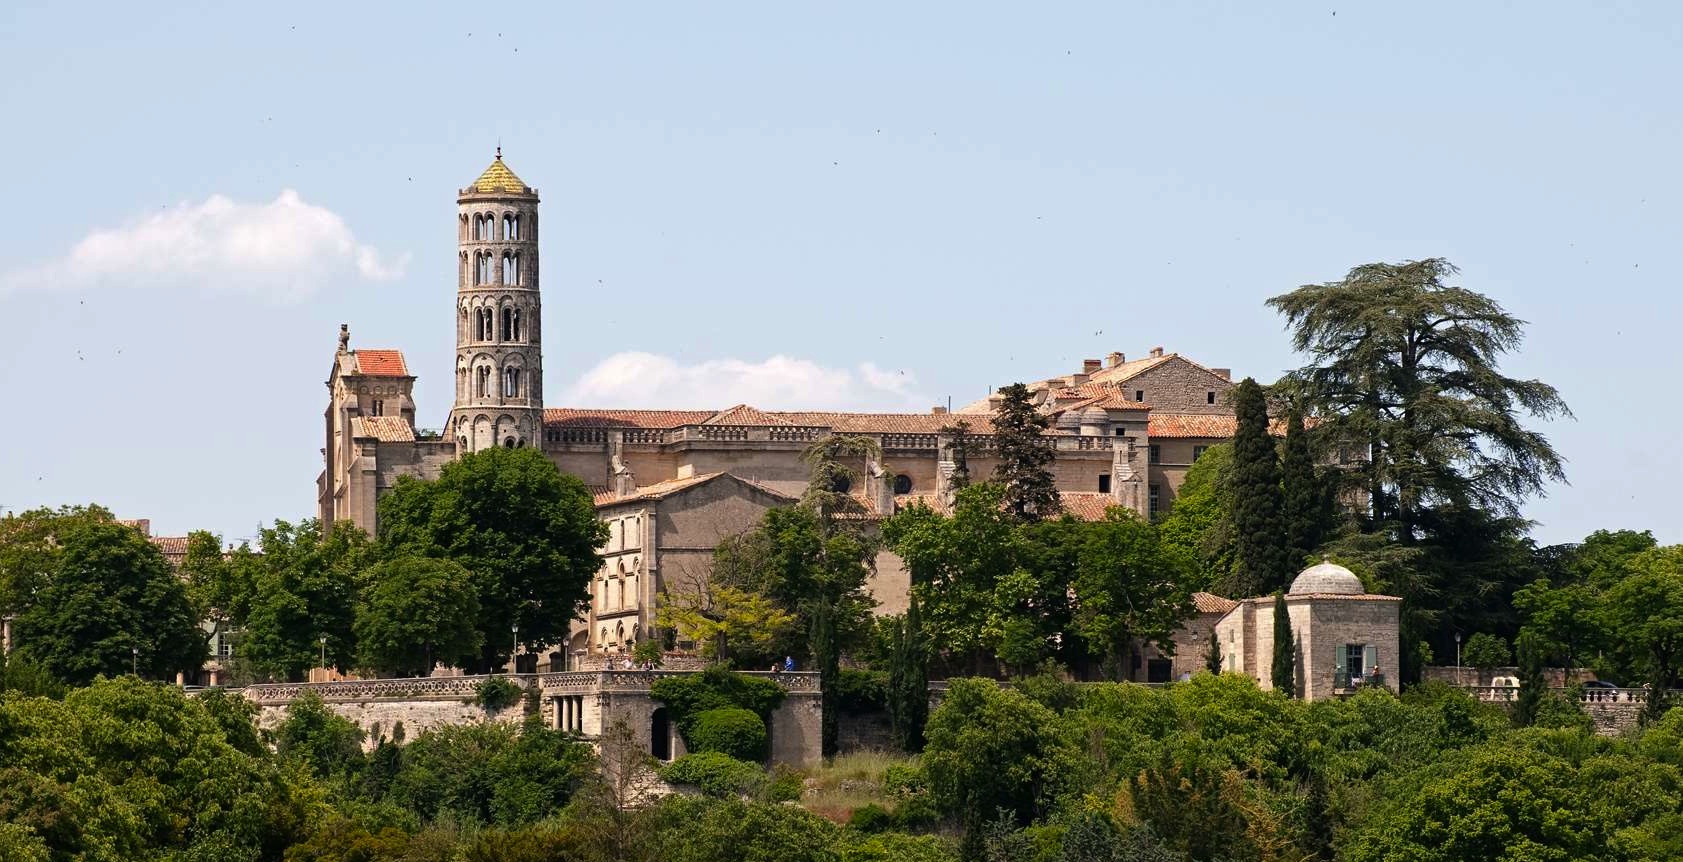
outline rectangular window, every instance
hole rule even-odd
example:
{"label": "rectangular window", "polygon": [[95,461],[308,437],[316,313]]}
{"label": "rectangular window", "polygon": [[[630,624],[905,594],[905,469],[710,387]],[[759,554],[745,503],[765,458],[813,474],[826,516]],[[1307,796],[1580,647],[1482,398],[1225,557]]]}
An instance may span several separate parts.
{"label": "rectangular window", "polygon": [[1143,402],[1145,399],[1143,390],[1135,390],[1134,395],[1134,400],[1137,402]]}
{"label": "rectangular window", "polygon": [[1345,644],[1337,657],[1335,668],[1335,686],[1339,688],[1349,688],[1360,682],[1365,670],[1364,666],[1368,649],[1366,644]]}
{"label": "rectangular window", "polygon": [[1194,462],[1205,453],[1209,447],[1206,445],[1195,445],[1193,448],[1192,458]]}
{"label": "rectangular window", "polygon": [[1151,444],[1148,448],[1149,463],[1158,463],[1161,459],[1161,448],[1159,444]]}
{"label": "rectangular window", "polygon": [[1156,516],[1159,511],[1159,486],[1152,483],[1149,487],[1149,500],[1148,511],[1151,516]]}
{"label": "rectangular window", "polygon": [[1207,404],[1212,405],[1216,403],[1216,391],[1207,391]]}
{"label": "rectangular window", "polygon": [[1100,474],[1098,477],[1098,491],[1101,493],[1109,493],[1111,490],[1111,476],[1108,474]]}
{"label": "rectangular window", "polygon": [[1125,429],[1119,427],[1115,429],[1115,437],[1125,437]]}

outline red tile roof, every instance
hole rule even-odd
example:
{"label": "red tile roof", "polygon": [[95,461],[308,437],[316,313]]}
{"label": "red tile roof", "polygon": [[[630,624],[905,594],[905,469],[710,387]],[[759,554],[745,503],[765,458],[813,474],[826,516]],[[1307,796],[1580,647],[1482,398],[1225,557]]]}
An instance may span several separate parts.
{"label": "red tile roof", "polygon": [[616,497],[611,488],[604,486],[589,486],[597,508],[626,503],[661,499],[681,491],[701,485],[721,477],[727,476],[749,486],[792,502],[794,498],[763,485],[725,472],[715,472],[669,480],[637,488],[634,494],[624,497]]}
{"label": "red tile roof", "polygon": [[357,373],[373,376],[410,376],[401,351],[392,349],[360,349],[353,352],[356,360]]}
{"label": "red tile roof", "polygon": [[149,540],[163,555],[173,567],[179,568],[185,560],[189,540],[187,536],[150,536]]}
{"label": "red tile roof", "polygon": [[352,423],[352,437],[372,437],[383,442],[412,442],[416,440],[414,431],[408,421],[400,417],[386,416],[358,417]]}
{"label": "red tile roof", "polygon": [[793,424],[774,415],[768,414],[746,404],[739,404],[713,415],[700,424],[711,425],[776,426],[787,426]]}
{"label": "red tile roof", "polygon": [[971,433],[984,434],[992,432],[991,417],[935,414],[760,411],[744,404],[724,411],[684,411],[558,408],[545,409],[545,427],[612,427],[654,429],[665,429],[704,424],[785,425],[827,427],[838,433],[938,433],[941,428],[962,420],[970,425]]}
{"label": "red tile roof", "polygon": [[1089,522],[1103,520],[1108,509],[1116,504],[1109,494],[1090,492],[1060,492],[1059,496],[1065,513],[1069,514],[1079,520]]}
{"label": "red tile roof", "polygon": [[[1151,437],[1178,438],[1215,438],[1224,439],[1233,437],[1236,432],[1237,421],[1234,415],[1169,414],[1153,413],[1149,418],[1148,433]],[[1269,424],[1269,434],[1283,437],[1285,433],[1285,422],[1281,419],[1272,419]]]}
{"label": "red tile roof", "polygon": [[1226,613],[1239,606],[1240,602],[1206,592],[1199,591],[1192,594],[1193,605],[1198,613]]}

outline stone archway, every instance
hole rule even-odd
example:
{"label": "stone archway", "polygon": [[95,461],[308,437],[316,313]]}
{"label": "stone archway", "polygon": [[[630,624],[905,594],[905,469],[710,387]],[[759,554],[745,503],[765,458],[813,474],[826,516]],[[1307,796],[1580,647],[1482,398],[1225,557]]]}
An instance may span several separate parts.
{"label": "stone archway", "polygon": [[666,707],[661,707],[654,710],[650,720],[650,754],[662,761],[671,761],[673,757],[673,750],[672,740],[673,728],[668,711]]}

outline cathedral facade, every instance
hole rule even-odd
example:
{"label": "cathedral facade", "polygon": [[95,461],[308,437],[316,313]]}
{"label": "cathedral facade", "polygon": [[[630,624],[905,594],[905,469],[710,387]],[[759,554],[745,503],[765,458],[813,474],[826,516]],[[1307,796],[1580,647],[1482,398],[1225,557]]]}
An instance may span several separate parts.
{"label": "cathedral facade", "polygon": [[[349,328],[342,326],[329,378],[317,506],[324,528],[343,519],[374,533],[378,498],[403,475],[434,479],[446,462],[492,446],[538,447],[561,469],[588,484],[610,533],[588,612],[575,623],[569,644],[548,657],[553,667],[624,652],[652,626],[655,606],[663,592],[706,577],[713,547],[722,539],[749,529],[769,507],[792,504],[808,482],[801,451],[829,434],[867,435],[880,445],[882,459],[851,465],[859,479],[850,492],[877,518],[917,500],[940,509],[950,503],[953,436],[964,432],[970,473],[980,479],[993,471],[991,415],[998,395],[952,412],[938,406],[925,413],[766,411],[745,403],[713,410],[602,410],[579,406],[543,406],[539,196],[505,164],[500,154],[457,198],[458,280],[452,316],[456,336],[455,397],[442,433],[418,432],[411,371],[396,349],[351,349]],[[1084,361],[1080,369],[1029,384],[1037,406],[1050,420],[1047,442],[1057,453],[1052,465],[1065,510],[1080,518],[1099,518],[1109,506],[1123,506],[1149,518],[1168,510],[1189,467],[1203,450],[1234,435],[1235,419],[1227,398],[1232,375],[1157,348],[1131,360],[1121,353]],[[906,605],[907,578],[897,558],[884,552],[870,587],[882,613],[899,613]]]}

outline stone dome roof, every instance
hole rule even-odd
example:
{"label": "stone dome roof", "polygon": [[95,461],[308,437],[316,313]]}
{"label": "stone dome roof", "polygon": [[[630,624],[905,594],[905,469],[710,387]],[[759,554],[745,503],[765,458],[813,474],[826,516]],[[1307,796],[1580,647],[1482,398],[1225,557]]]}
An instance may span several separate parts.
{"label": "stone dome roof", "polygon": [[1360,595],[1365,594],[1365,590],[1359,578],[1346,568],[1324,559],[1321,563],[1312,566],[1303,570],[1291,583],[1288,594],[1337,594]]}
{"label": "stone dome roof", "polygon": [[1079,411],[1071,410],[1065,410],[1059,415],[1056,424],[1056,428],[1072,430],[1078,429],[1081,423],[1081,415]]}
{"label": "stone dome roof", "polygon": [[1108,412],[1104,408],[1096,406],[1090,406],[1081,412],[1080,417],[1081,423],[1085,425],[1095,425],[1108,423],[1110,420]]}

